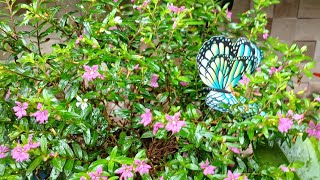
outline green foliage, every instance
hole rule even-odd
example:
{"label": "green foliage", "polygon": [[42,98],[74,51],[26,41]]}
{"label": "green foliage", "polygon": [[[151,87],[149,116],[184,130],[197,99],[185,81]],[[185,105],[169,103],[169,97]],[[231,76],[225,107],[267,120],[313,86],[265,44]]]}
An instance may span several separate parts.
{"label": "green foliage", "polygon": [[[290,145],[298,138],[307,138],[306,130],[310,121],[320,122],[315,112],[319,111],[320,103],[316,101],[299,97],[304,91],[296,93],[292,88],[304,74],[310,78],[314,62],[304,54],[306,47],[289,46],[272,37],[262,41],[262,33],[269,33],[265,28],[267,23],[266,14],[262,11],[279,0],[254,0],[254,8],[237,15],[240,20],[239,24],[233,22],[226,16],[226,7],[220,8],[217,2],[211,0],[195,1],[134,1],[83,1],[75,6],[75,10],[66,9],[64,2],[57,1],[55,6],[49,1],[34,1],[30,4],[14,5],[14,1],[1,0],[1,5],[7,5],[7,9],[1,10],[1,15],[8,17],[0,22],[0,49],[9,55],[9,59],[0,65],[0,122],[0,145],[6,145],[10,150],[5,158],[0,159],[0,176],[4,179],[19,179],[37,177],[42,170],[52,179],[71,179],[90,178],[88,172],[96,172],[98,168],[103,167],[102,176],[107,176],[111,179],[117,179],[120,173],[116,173],[123,164],[134,165],[135,160],[145,160],[152,167],[149,174],[142,174],[141,179],[158,179],[161,175],[166,179],[225,179],[229,170],[242,174],[240,179],[247,177],[251,179],[292,179],[296,176],[292,171],[284,172],[279,167],[288,163],[286,159],[275,163],[265,163],[266,156],[258,156],[259,148],[284,142]],[[267,116],[258,115],[245,119],[239,115],[211,111],[204,102],[203,84],[200,80],[196,66],[196,55],[202,44],[213,35],[223,35],[233,38],[243,36],[255,43],[265,52],[260,71],[248,76],[251,80],[248,86],[239,86],[234,89],[235,95],[247,97],[246,105],[256,103]],[[180,120],[187,123],[179,132],[173,134],[162,127],[154,136],[151,124],[144,126],[139,122],[146,109],[151,109],[153,125],[157,122],[166,125],[168,121],[166,116],[181,112]],[[304,119],[295,122],[287,134],[278,131],[279,118],[278,113],[285,115],[290,109],[296,114],[304,114]],[[32,142],[39,142],[40,146],[28,151],[30,159],[19,163],[13,159],[11,150],[20,144],[24,146],[29,143],[28,138],[32,134]],[[98,64],[98,71],[103,77],[89,81],[82,77],[86,72],[83,65],[91,67]],[[27,114],[18,120],[13,109],[16,105],[15,101],[28,103]],[[45,123],[40,125],[32,114],[39,110],[38,103],[42,104],[40,111],[47,110],[50,119]],[[207,160],[216,168],[214,175],[204,175],[200,165]],[[185,10],[178,13],[171,12],[168,8],[169,2],[178,7],[185,6]],[[158,78],[158,87],[152,87],[150,82],[154,73]],[[270,76],[269,69],[281,66],[282,70]],[[290,161],[289,167],[299,168],[303,165],[299,162]],[[319,153],[319,142],[313,139],[314,152]],[[234,153],[232,148],[241,149],[240,154]],[[299,68],[301,62],[305,64],[304,69]],[[51,45],[50,51],[43,49]],[[139,173],[135,173],[135,178],[140,177]],[[181,82],[189,84],[182,87]],[[9,89],[10,97],[6,98]]]}

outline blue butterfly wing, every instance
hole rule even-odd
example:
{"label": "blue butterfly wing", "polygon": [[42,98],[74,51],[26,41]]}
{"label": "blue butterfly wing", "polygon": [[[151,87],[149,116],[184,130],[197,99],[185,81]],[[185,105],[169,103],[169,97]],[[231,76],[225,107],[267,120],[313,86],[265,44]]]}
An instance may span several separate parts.
{"label": "blue butterfly wing", "polygon": [[[262,52],[258,49],[256,45],[244,38],[240,38],[233,44],[231,40],[225,37],[221,36],[215,36],[210,39],[203,44],[197,56],[197,64],[200,76],[203,82],[208,86],[214,90],[211,91],[210,91],[206,98],[206,103],[212,108],[224,112],[229,111],[229,107],[238,103],[238,101],[233,94],[229,93],[225,93],[216,91],[215,90],[225,90],[230,91],[230,87],[235,87],[245,73],[252,73],[257,67],[261,61],[262,57]],[[241,101],[245,101],[244,100],[243,96]],[[222,105],[224,104],[228,106]]]}
{"label": "blue butterfly wing", "polygon": [[249,69],[247,73],[253,73],[253,72],[258,66],[260,64],[263,57],[263,53],[262,52],[256,45],[249,41],[245,38],[241,37],[235,42],[232,48],[232,55],[235,57],[248,57],[252,58],[253,62],[253,66]]}
{"label": "blue butterfly wing", "polygon": [[232,49],[232,43],[230,39],[220,36],[218,37],[213,37],[202,45],[197,56],[197,64],[200,76],[200,77],[205,84],[211,88],[218,89],[224,89],[223,85],[224,77],[226,77],[230,68],[230,63],[231,61],[229,57]]}
{"label": "blue butterfly wing", "polygon": [[[218,92],[214,91],[210,91],[207,96],[206,99],[206,104],[210,107],[216,110],[223,112],[227,112],[229,111],[229,107],[238,103],[238,101],[233,94],[229,93]],[[225,106],[226,104],[227,106]]]}

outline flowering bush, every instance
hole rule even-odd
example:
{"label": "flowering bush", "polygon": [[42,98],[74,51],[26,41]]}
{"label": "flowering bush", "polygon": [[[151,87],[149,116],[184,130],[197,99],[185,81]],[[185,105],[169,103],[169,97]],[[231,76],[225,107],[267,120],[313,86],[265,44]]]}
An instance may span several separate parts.
{"label": "flowering bush", "polygon": [[[15,6],[13,1],[1,0],[8,6],[7,11],[1,12],[9,18],[0,22],[0,48],[10,56],[0,67],[0,112],[0,175],[5,179],[39,178],[64,179],[126,179],[130,178],[155,179],[237,179],[283,178],[293,179],[296,171],[300,177],[299,168],[303,167],[307,173],[309,167],[303,166],[303,162],[287,160],[280,151],[272,152],[272,156],[263,156],[262,149],[294,144],[296,139],[309,140],[316,148],[320,135],[320,115],[315,113],[320,109],[320,96],[316,95],[310,99],[297,97],[303,93],[292,90],[294,84],[304,73],[311,78],[310,70],[314,64],[305,54],[306,47],[298,48],[295,44],[290,47],[269,36],[265,28],[267,21],[263,9],[278,2],[277,0],[255,0],[253,9],[238,15],[234,15],[212,0],[194,1],[161,1],[156,0],[136,1],[84,1],[78,4],[75,11],[66,9],[64,3],[60,2],[55,6],[46,1],[34,1],[30,4]],[[205,92],[196,67],[196,55],[203,42],[214,35],[223,35],[233,38],[244,36],[257,44],[264,51],[264,58],[261,65],[254,74],[245,76],[239,85],[232,91],[238,96],[246,97],[245,105],[256,104],[266,115],[257,114],[245,120],[240,114],[211,111],[204,102]],[[231,21],[231,16],[238,16],[241,22],[235,23]],[[303,71],[297,66],[303,61],[309,61],[304,67]],[[53,44],[49,52],[44,50],[48,43]],[[54,40],[54,36],[59,38],[59,44]],[[320,158],[318,153],[314,158]],[[18,18],[17,12],[22,13]],[[271,157],[276,157],[274,162]]]}

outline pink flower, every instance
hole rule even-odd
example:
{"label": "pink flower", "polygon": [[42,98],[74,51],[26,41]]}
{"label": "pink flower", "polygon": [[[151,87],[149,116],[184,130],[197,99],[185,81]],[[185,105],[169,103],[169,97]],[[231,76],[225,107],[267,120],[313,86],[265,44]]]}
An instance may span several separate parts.
{"label": "pink flower", "polygon": [[154,125],[153,129],[153,133],[155,136],[159,128],[163,128],[164,126],[162,123],[158,122],[157,121]]}
{"label": "pink flower", "polygon": [[289,132],[288,131],[291,127],[293,125],[293,121],[291,119],[287,118],[284,118],[280,115],[282,114],[278,114],[279,118],[279,121],[278,130],[283,133],[285,132]]}
{"label": "pink flower", "polygon": [[168,8],[171,12],[178,14],[178,13],[182,13],[186,8],[185,6],[181,6],[179,9],[178,7],[173,5],[169,5]]}
{"label": "pink flower", "polygon": [[187,82],[181,81],[180,84],[182,86],[188,86],[190,84]]}
{"label": "pink flower", "polygon": [[139,64],[136,64],[133,68],[134,70],[138,70],[139,68]]}
{"label": "pink flower", "polygon": [[11,94],[10,90],[9,88],[6,94],[5,99],[6,100],[8,100]]}
{"label": "pink flower", "polygon": [[158,80],[159,76],[155,74],[153,74],[150,81],[150,86],[155,88],[159,87],[157,80]]}
{"label": "pink flower", "polygon": [[272,66],[270,70],[269,71],[269,75],[273,75],[274,73],[279,72],[281,71],[283,67],[281,66],[277,68],[273,67]]}
{"label": "pink flower", "polygon": [[141,6],[137,6],[137,8],[136,6],[137,10],[141,11],[141,9],[147,7],[150,1],[151,0],[146,0],[146,2],[145,0]]}
{"label": "pink flower", "polygon": [[240,154],[240,150],[237,148],[233,147],[229,147],[229,149],[233,152],[237,154]]}
{"label": "pink flower", "polygon": [[284,172],[289,172],[289,168],[285,166],[281,165],[283,166],[280,166],[280,169]]}
{"label": "pink flower", "polygon": [[180,111],[176,113],[175,112],[174,116],[169,116],[167,113],[165,116],[168,121],[169,121],[166,125],[166,130],[171,131],[172,131],[173,134],[180,131],[182,127],[186,126],[186,122],[185,121],[181,121],[179,120],[180,116]]}
{"label": "pink flower", "polygon": [[36,122],[40,123],[38,124],[43,124],[47,122],[48,120],[48,110],[43,110],[41,102],[40,104],[39,102],[37,107],[38,111],[30,115],[30,116],[34,116],[36,118]]}
{"label": "pink flower", "polygon": [[108,29],[110,30],[117,30],[118,29],[117,26],[113,26]]}
{"label": "pink flower", "polygon": [[188,153],[183,153],[183,155],[182,156],[186,158],[188,157]]}
{"label": "pink flower", "polygon": [[119,0],[114,0],[115,3],[119,2],[117,1]]}
{"label": "pink flower", "polygon": [[160,179],[158,180],[164,180],[164,177],[162,176],[158,178]]}
{"label": "pink flower", "polygon": [[117,170],[116,173],[117,174],[121,174],[120,180],[122,179],[126,180],[128,178],[132,178],[133,176],[133,172],[132,174],[133,167],[132,165],[128,166],[126,164],[122,164],[122,167]]}
{"label": "pink flower", "polygon": [[180,11],[181,13],[187,8],[185,6],[181,6],[179,9],[179,13]]}
{"label": "pink flower", "polygon": [[40,103],[38,103],[37,108],[38,110],[40,110],[35,113],[31,114],[31,116],[33,116],[37,118],[37,120],[43,122],[47,120],[48,118],[48,112],[47,110],[43,110],[42,104]]}
{"label": "pink flower", "polygon": [[28,146],[29,149],[33,149],[39,147],[40,146],[40,142],[34,142],[36,143],[32,142],[32,137],[34,136],[30,135],[29,134],[28,140],[28,144],[24,146]]}
{"label": "pink flower", "polygon": [[96,170],[96,172],[90,172],[89,175],[91,179],[92,180],[100,180],[102,178],[103,180],[107,180],[109,178],[106,176],[102,176],[103,169],[100,165]]}
{"label": "pink flower", "polygon": [[232,17],[232,12],[230,10],[229,12],[227,8],[226,12],[227,18],[231,19]]}
{"label": "pink flower", "polygon": [[140,172],[138,173],[142,176],[144,173],[149,174],[149,169],[151,169],[151,166],[147,164],[146,165],[146,160],[141,160],[143,161],[137,160],[134,161],[134,162],[137,166],[135,170],[135,172]]}
{"label": "pink flower", "polygon": [[150,0],[148,0],[144,1],[144,3],[142,5],[142,7],[145,7],[149,4]]}
{"label": "pink flower", "polygon": [[312,121],[309,122],[309,127],[306,131],[309,135],[309,137],[313,136],[320,139],[320,124],[314,125],[316,124]]}
{"label": "pink flower", "polygon": [[254,90],[253,93],[255,96],[261,96],[263,95],[259,92],[259,88],[258,88]]}
{"label": "pink flower", "polygon": [[81,175],[80,180],[86,180],[86,177],[82,176]]}
{"label": "pink flower", "polygon": [[266,40],[269,36],[269,35],[266,31],[263,35],[263,39]]}
{"label": "pink flower", "polygon": [[245,74],[239,82],[240,83],[246,85],[248,85],[250,81],[249,77],[248,79],[246,75]]}
{"label": "pink flower", "polygon": [[3,145],[0,145],[0,159],[5,158],[7,155],[8,150],[9,152],[9,148]]}
{"label": "pink flower", "polygon": [[295,120],[300,120],[304,118],[304,114],[295,114],[291,117]]}
{"label": "pink flower", "polygon": [[286,116],[292,116],[293,115],[293,111],[291,110],[288,111]]}
{"label": "pink flower", "polygon": [[223,180],[235,180],[239,179],[239,178],[241,174],[239,173],[235,173],[233,174],[229,169],[228,172],[228,177]]}
{"label": "pink flower", "polygon": [[100,79],[104,79],[104,77],[97,71],[98,69],[98,65],[93,65],[91,69],[90,66],[84,65],[84,68],[86,72],[84,73],[82,77],[88,80],[89,81],[96,79],[98,76]]}
{"label": "pink flower", "polygon": [[27,146],[22,147],[19,143],[16,148],[15,146],[15,148],[11,150],[11,155],[13,159],[15,159],[16,162],[22,162],[28,160],[30,156],[29,157],[28,151],[31,149]]}
{"label": "pink flower", "polygon": [[174,30],[177,26],[177,22],[175,20],[172,27],[173,27]]}
{"label": "pink flower", "polygon": [[168,7],[168,8],[171,12],[178,13],[179,8],[175,6],[170,4]]}
{"label": "pink flower", "polygon": [[320,97],[318,97],[313,100],[320,102]]}
{"label": "pink flower", "polygon": [[15,115],[19,118],[17,119],[21,119],[22,117],[27,115],[26,109],[28,108],[28,103],[26,102],[23,103],[16,101],[15,102],[17,106],[13,107],[13,109],[15,113]]}
{"label": "pink flower", "polygon": [[256,69],[257,72],[261,72],[261,67],[259,67],[257,68]]}
{"label": "pink flower", "polygon": [[138,123],[140,124],[144,124],[142,125],[146,126],[152,122],[152,114],[150,110],[151,109],[146,108],[146,112],[145,113],[141,115],[142,120]]}
{"label": "pink flower", "polygon": [[209,163],[208,159],[206,159],[206,163],[200,163],[200,168],[204,170],[203,171],[204,175],[208,175],[209,174],[213,175],[214,174],[214,170],[217,168],[215,166],[209,165]]}
{"label": "pink flower", "polygon": [[75,44],[79,44],[80,40],[81,42],[83,38],[83,35],[80,35],[77,39],[75,43]]}

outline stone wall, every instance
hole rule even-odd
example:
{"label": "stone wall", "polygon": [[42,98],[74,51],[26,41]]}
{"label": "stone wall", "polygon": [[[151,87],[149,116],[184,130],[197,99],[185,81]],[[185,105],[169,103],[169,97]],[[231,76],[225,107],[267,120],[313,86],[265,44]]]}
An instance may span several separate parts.
{"label": "stone wall", "polygon": [[[296,43],[300,48],[304,45],[308,46],[308,50],[306,54],[312,58],[316,61],[316,65],[313,71],[320,73],[320,0],[280,0],[281,3],[271,7],[266,10],[268,17],[268,24],[267,28],[273,37],[278,37],[281,41],[289,44]],[[306,77],[303,77],[300,84],[295,83],[295,89],[298,91],[308,88],[306,94],[308,96],[314,92],[320,93],[320,78],[315,77],[310,80]],[[252,5],[252,0],[235,0],[234,5],[233,13],[235,14],[243,12],[249,9]],[[237,21],[236,16],[234,16],[234,20]],[[305,64],[301,64],[302,69]]]}

